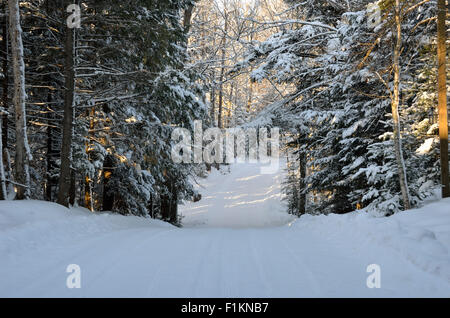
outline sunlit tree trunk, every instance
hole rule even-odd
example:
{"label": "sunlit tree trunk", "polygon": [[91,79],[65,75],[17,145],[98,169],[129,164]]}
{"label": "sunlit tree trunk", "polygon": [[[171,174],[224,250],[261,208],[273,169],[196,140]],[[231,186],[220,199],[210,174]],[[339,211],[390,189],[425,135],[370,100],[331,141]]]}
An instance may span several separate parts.
{"label": "sunlit tree trunk", "polygon": [[[85,190],[84,197],[85,199],[84,206],[90,210],[94,211],[93,185],[93,179],[92,181],[93,175],[92,177],[89,173],[85,175]],[[89,137],[86,143],[86,152],[89,162],[91,159],[90,152],[91,154],[92,148],[91,142],[94,138],[95,120],[95,108],[93,107],[88,111],[89,123],[90,121],[89,128],[90,132],[89,133]]]}
{"label": "sunlit tree trunk", "polygon": [[448,142],[448,119],[447,96],[447,87],[446,82],[447,78],[446,73],[446,39],[447,41],[446,32],[446,5],[445,0],[438,0],[438,98],[439,120],[440,149],[441,167],[442,198],[450,197],[449,173]]}
{"label": "sunlit tree trunk", "polygon": [[110,182],[114,172],[115,164],[114,157],[108,154],[105,159],[103,166],[103,186],[102,209],[104,211],[112,211],[114,204],[114,189],[111,187]]}

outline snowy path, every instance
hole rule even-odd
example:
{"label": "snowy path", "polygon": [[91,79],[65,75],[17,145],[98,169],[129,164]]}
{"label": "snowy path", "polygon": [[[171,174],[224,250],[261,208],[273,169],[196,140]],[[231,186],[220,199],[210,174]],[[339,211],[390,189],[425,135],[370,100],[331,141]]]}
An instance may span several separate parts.
{"label": "snowy path", "polygon": [[[429,228],[437,229],[434,233],[411,231],[414,222],[375,220],[353,216],[308,217],[289,223],[292,219],[281,212],[279,188],[281,176],[260,176],[257,167],[246,165],[233,168],[231,175],[222,176],[217,172],[204,181],[203,200],[182,207],[186,228],[179,229],[162,223],[138,218],[107,215],[92,216],[83,211],[71,210],[72,215],[55,220],[55,215],[66,213],[60,207],[41,202],[7,203],[0,205],[0,296],[75,297],[352,297],[437,296],[450,297],[450,273],[448,251],[442,242],[450,242],[450,218],[440,218],[437,225],[429,223]],[[381,268],[381,289],[370,289],[366,287],[367,264],[378,263]],[[81,289],[66,288],[66,266],[77,263],[81,269]],[[398,250],[396,243],[403,237],[419,238],[413,250],[419,255],[433,255],[432,260],[409,253],[411,244],[406,243]],[[382,226],[388,232],[396,226],[402,227],[401,237],[378,234],[377,229]],[[23,213],[24,220],[15,219],[18,212]],[[376,232],[365,231],[367,224]],[[419,211],[415,220],[421,222]]]}
{"label": "snowy path", "polygon": [[251,164],[240,164],[232,168],[230,174],[225,167],[222,173],[214,169],[209,177],[205,180],[199,180],[199,188],[202,195],[202,200],[196,203],[189,203],[185,206],[180,206],[180,212],[186,218],[182,221],[185,227],[227,227],[238,228],[282,226],[292,221],[292,217],[285,213],[286,209],[281,202],[281,185],[284,176],[281,168],[278,174],[270,175],[264,175],[260,173],[260,166]]}

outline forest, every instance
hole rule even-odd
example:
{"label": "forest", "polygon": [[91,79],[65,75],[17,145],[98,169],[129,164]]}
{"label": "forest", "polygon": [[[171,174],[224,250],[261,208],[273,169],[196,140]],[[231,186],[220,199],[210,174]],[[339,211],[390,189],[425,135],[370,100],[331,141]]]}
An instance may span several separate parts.
{"label": "forest", "polygon": [[182,202],[202,199],[193,185],[221,164],[177,163],[171,159],[172,133],[178,126],[193,131],[195,121],[202,121],[204,128],[280,128],[282,155],[287,161],[283,191],[287,210],[291,215],[343,213],[363,209],[387,216],[419,206],[438,191],[449,198],[448,127],[448,3],[444,0],[242,0],[26,0],[1,0],[0,7],[0,200],[38,200],[102,211],[161,219],[177,225],[181,224],[178,207]]}

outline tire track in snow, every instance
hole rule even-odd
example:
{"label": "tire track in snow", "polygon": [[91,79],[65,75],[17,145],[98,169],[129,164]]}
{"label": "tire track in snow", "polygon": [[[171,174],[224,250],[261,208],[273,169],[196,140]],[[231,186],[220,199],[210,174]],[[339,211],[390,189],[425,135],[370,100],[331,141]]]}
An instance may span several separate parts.
{"label": "tire track in snow", "polygon": [[272,295],[273,291],[273,290],[267,278],[268,276],[267,272],[264,269],[262,265],[264,261],[264,260],[261,256],[257,251],[255,243],[255,239],[256,233],[252,230],[248,230],[248,240],[253,262],[256,266],[257,267],[259,276],[261,281],[265,287],[265,292],[267,293],[266,297],[270,297]]}
{"label": "tire track in snow", "polygon": [[317,297],[321,295],[321,288],[319,282],[316,278],[313,272],[303,260],[298,256],[297,255],[288,244],[285,238],[280,238],[280,236],[277,236],[277,240],[282,243],[278,245],[281,247],[282,246],[286,250],[287,250],[289,255],[291,256],[290,259],[294,261],[296,265],[303,269],[301,272],[306,274],[306,279],[310,282],[310,286],[311,286],[314,292]]}
{"label": "tire track in snow", "polygon": [[[169,282],[164,279],[171,275],[177,268],[177,262],[183,262],[182,264],[186,265],[186,261],[191,261],[190,266],[183,266],[184,275],[178,274],[179,278],[185,281],[188,281],[196,286],[191,291],[196,290],[202,271],[198,268],[202,268],[207,256],[205,256],[212,248],[213,240],[205,239],[204,232],[202,236],[202,231],[192,230],[183,230],[183,233],[188,236],[181,239],[178,245],[174,246],[177,250],[173,250],[163,255],[159,255],[158,264],[149,281],[146,293],[146,297],[154,297],[159,294],[156,292],[159,287],[167,285]],[[192,243],[188,246],[191,248],[191,254],[189,260],[180,259],[180,255],[183,255],[185,247],[180,244],[186,244],[187,242]],[[175,264],[175,266],[171,266],[168,268],[167,264]],[[195,274],[188,271],[195,269]],[[181,292],[181,290],[177,290],[174,292]],[[166,297],[172,297],[173,291],[170,296]],[[177,249],[182,249],[181,252]],[[206,254],[205,251],[209,251]]]}
{"label": "tire track in snow", "polygon": [[[223,234],[221,230],[213,231],[207,231],[207,233],[214,235],[214,238],[209,240],[209,243],[206,249],[204,249],[205,253],[202,254],[200,263],[197,270],[196,277],[194,284],[193,290],[196,297],[208,297],[205,294],[204,296],[202,287],[208,286],[201,286],[200,283],[204,284],[205,282],[202,280],[206,280],[206,284],[207,282],[211,283],[212,280],[217,279],[217,275],[205,275],[206,273],[211,272],[211,267],[213,272],[215,268],[220,268],[211,262],[208,265],[208,260],[213,260],[217,262],[219,258],[214,256],[215,253],[220,254],[217,250],[218,242],[222,240],[223,242]],[[216,288],[216,291],[220,288]]]}
{"label": "tire track in snow", "polygon": [[[117,233],[108,233],[94,239],[90,238],[82,241],[73,248],[69,249],[69,254],[64,254],[63,257],[59,256],[57,260],[53,260],[45,264],[45,270],[39,269],[39,275],[33,275],[33,279],[20,291],[20,294],[37,294],[32,291],[39,289],[39,296],[44,298],[46,294],[53,294],[55,290],[48,290],[38,287],[47,286],[60,286],[62,291],[66,291],[66,279],[69,274],[65,271],[67,266],[72,263],[80,265],[82,273],[82,286],[88,285],[104,276],[105,268],[114,264],[114,261],[107,264],[100,269],[95,270],[101,274],[94,276],[94,279],[86,281],[86,266],[83,264],[89,262],[93,259],[99,259],[105,263],[104,255],[97,249],[93,247],[98,244],[102,245],[102,243],[109,240],[117,235]],[[130,242],[135,243],[134,237],[140,237],[145,230],[140,229],[138,230],[122,230],[119,232],[129,232],[126,240],[121,240],[115,248],[107,251],[110,256],[116,255],[118,250],[123,250],[129,247]],[[174,230],[161,230],[150,237],[155,237]],[[113,261],[122,258],[122,255],[114,257]],[[81,293],[89,289],[89,287],[83,287]],[[53,283],[59,281],[59,283]]]}
{"label": "tire track in snow", "polygon": [[[113,254],[114,258],[106,263],[105,266],[96,269],[97,275],[87,285],[89,289],[90,285],[92,289],[103,277],[108,276],[113,277],[118,275],[111,275],[111,273],[116,272],[122,272],[116,270],[120,267],[124,267],[129,270],[128,265],[129,260],[133,258],[128,256],[134,256],[137,254],[136,252],[146,246],[153,244],[155,244],[154,240],[161,237],[173,232],[177,231],[180,229],[163,230],[151,235],[147,235],[148,229],[144,229],[146,230],[139,231],[138,235],[128,238],[122,242],[121,247],[121,251],[125,250],[125,253],[117,253],[116,246],[114,249],[116,253]],[[136,241],[136,237],[141,239]],[[134,257],[134,262],[137,259]]]}

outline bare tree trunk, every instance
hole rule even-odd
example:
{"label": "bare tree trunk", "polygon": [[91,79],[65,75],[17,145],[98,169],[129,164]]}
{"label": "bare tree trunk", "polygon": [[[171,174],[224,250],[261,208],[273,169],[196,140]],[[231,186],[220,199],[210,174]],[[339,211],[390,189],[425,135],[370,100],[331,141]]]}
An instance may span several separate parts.
{"label": "bare tree trunk", "polygon": [[59,189],[57,199],[57,203],[68,207],[69,203],[71,183],[72,144],[73,134],[73,129],[74,109],[73,105],[74,101],[75,76],[74,67],[74,29],[66,28],[65,43],[65,92],[64,107],[63,132],[61,154],[61,162],[60,175],[58,185]]}
{"label": "bare tree trunk", "polygon": [[190,29],[191,25],[192,16],[194,7],[193,3],[186,8],[184,12],[184,16],[183,25],[186,33],[188,33]]}
{"label": "bare tree trunk", "polygon": [[29,161],[31,160],[31,154],[29,148],[26,127],[26,120],[25,101],[26,97],[25,86],[25,69],[21,26],[20,25],[20,12],[18,0],[9,0],[9,18],[12,56],[14,80],[14,96],[13,100],[15,108],[16,138],[15,173],[15,177],[17,184],[17,199],[29,199],[30,195]]}
{"label": "bare tree trunk", "polygon": [[411,208],[407,181],[406,170],[402,150],[401,133],[399,113],[400,97],[400,57],[402,45],[401,15],[400,0],[396,0],[395,14],[396,36],[396,42],[394,50],[394,88],[392,102],[392,110],[393,122],[395,155],[396,157],[398,171],[403,204],[405,210],[409,210]]}
{"label": "bare tree trunk", "polygon": [[[253,91],[254,83],[250,78],[249,80],[249,88],[248,95],[247,108],[247,112],[249,115],[252,107],[253,97]],[[251,73],[253,70],[253,68],[251,68],[250,71]]]}
{"label": "bare tree trunk", "polygon": [[224,15],[225,21],[224,32],[222,40],[222,48],[221,65],[220,80],[219,78],[220,84],[219,91],[218,112],[218,126],[219,128],[223,128],[222,120],[223,106],[223,84],[225,68],[226,48],[226,38],[228,30],[228,18],[227,13],[225,10]]}
{"label": "bare tree trunk", "polygon": [[438,98],[439,120],[440,149],[441,169],[442,197],[445,198],[450,197],[449,171],[448,142],[448,119],[447,96],[447,87],[446,82],[447,78],[446,73],[446,42],[447,38],[446,33],[446,7],[445,0],[438,0]]}
{"label": "bare tree trunk", "polygon": [[[247,107],[247,114],[251,114],[250,113],[252,107],[253,99],[253,95],[254,83],[250,76],[249,77],[249,81]],[[254,37],[254,32],[250,32],[250,36],[249,41],[251,43],[253,43]],[[250,68],[250,75],[253,73],[254,68],[252,65]],[[252,22],[252,30],[254,30],[254,22]]]}
{"label": "bare tree trunk", "polygon": [[235,84],[232,80],[230,87],[230,92],[228,100],[229,102],[228,107],[226,110],[226,116],[224,126],[225,128],[229,127],[232,114],[233,106],[233,96],[238,94],[236,93],[235,95]]}
{"label": "bare tree trunk", "polygon": [[212,70],[211,91],[210,89],[210,113],[211,123],[214,123],[215,121],[215,108],[216,96],[215,77],[215,72],[216,71]]}

